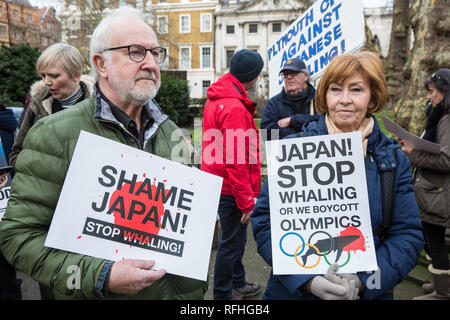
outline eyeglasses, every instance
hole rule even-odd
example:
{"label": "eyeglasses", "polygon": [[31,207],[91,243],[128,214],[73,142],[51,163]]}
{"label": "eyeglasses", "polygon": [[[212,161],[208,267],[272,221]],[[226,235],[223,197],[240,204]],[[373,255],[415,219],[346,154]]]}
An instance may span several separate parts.
{"label": "eyeglasses", "polygon": [[149,49],[139,45],[131,45],[127,46],[123,46],[110,48],[104,50],[104,51],[108,51],[122,49],[127,48],[128,50],[129,59],[135,62],[142,62],[145,58],[147,51],[150,51],[151,55],[152,55],[154,60],[157,64],[161,64],[165,59],[166,55],[166,49],[161,47],[157,47]]}
{"label": "eyeglasses", "polygon": [[433,73],[431,77],[431,79],[435,79],[442,80],[440,76],[438,75],[436,74],[438,73]]}
{"label": "eyeglasses", "polygon": [[281,75],[285,78],[294,77],[300,73],[301,72],[285,72],[287,73],[282,72]]}

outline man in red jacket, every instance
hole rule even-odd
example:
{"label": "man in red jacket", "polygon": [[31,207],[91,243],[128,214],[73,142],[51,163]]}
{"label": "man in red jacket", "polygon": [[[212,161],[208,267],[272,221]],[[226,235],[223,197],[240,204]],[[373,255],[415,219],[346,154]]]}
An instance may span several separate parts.
{"label": "man in red jacket", "polygon": [[259,195],[261,176],[261,166],[259,148],[259,133],[253,118],[256,105],[247,95],[247,91],[254,87],[263,67],[264,63],[260,55],[254,51],[243,49],[234,54],[230,62],[230,72],[225,74],[209,87],[207,91],[207,100],[204,111],[203,128],[202,159],[201,170],[223,177],[223,182],[219,206],[219,214],[221,229],[221,236],[217,252],[214,273],[214,299],[242,299],[243,297],[257,295],[260,291],[260,285],[246,282],[245,277],[245,271],[242,261],[246,243],[246,231],[255,203],[254,198]]}

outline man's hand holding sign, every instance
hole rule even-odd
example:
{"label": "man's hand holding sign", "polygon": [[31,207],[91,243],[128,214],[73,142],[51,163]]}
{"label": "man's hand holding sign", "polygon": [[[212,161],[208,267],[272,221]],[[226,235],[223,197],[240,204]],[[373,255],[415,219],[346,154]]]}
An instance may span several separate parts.
{"label": "man's hand holding sign", "polygon": [[109,292],[118,294],[133,295],[139,292],[143,289],[151,285],[166,274],[166,270],[162,269],[158,270],[153,270],[154,261],[149,260],[127,259],[125,260],[120,260],[113,264],[108,285]]}

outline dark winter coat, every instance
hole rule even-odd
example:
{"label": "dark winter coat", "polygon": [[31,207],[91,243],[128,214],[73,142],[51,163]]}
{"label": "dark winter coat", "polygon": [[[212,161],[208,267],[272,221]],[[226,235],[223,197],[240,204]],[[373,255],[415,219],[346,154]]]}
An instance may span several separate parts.
{"label": "dark winter coat", "polygon": [[[380,171],[396,169],[396,187],[393,191],[395,200],[391,225],[385,242],[381,242],[379,237],[374,236],[376,255],[379,269],[380,287],[372,287],[367,285],[375,278],[371,272],[359,272],[358,276],[366,286],[361,299],[392,299],[392,289],[405,278],[410,271],[415,267],[424,243],[420,216],[414,196],[409,161],[405,154],[399,150],[398,145],[381,131],[375,118],[373,131],[368,137],[367,155],[364,161],[365,165],[372,229],[376,230],[382,223],[382,211],[381,194]],[[263,186],[253,214],[251,218],[253,231],[259,253],[269,265],[272,265],[272,257],[268,182],[269,176]],[[274,275],[271,272],[264,298],[269,299],[314,299],[315,297],[303,291],[302,286],[315,275]],[[318,120],[309,122],[304,128],[304,136],[312,136],[328,134],[324,114]],[[393,151],[397,152],[398,160],[394,158]]]}
{"label": "dark winter coat", "polygon": [[450,114],[446,114],[440,120],[437,126],[436,137],[436,143],[441,144],[440,153],[436,154],[418,150],[414,150],[410,153],[409,157],[411,164],[417,167],[418,171],[415,178],[415,193],[417,201],[423,221],[432,224],[450,228],[450,130]]}
{"label": "dark winter coat", "polygon": [[6,160],[8,163],[10,154],[14,141],[15,133],[18,123],[16,119],[12,110],[5,108],[0,109],[0,136]]}

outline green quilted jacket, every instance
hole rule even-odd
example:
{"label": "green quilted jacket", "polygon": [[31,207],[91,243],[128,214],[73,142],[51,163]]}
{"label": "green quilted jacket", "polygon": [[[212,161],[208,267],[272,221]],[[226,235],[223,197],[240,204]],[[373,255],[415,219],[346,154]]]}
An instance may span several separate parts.
{"label": "green quilted jacket", "polygon": [[[19,155],[15,164],[15,176],[12,182],[11,195],[6,212],[0,224],[0,249],[10,263],[39,282],[52,288],[57,299],[93,299],[102,298],[99,277],[106,260],[45,247],[44,243],[75,147],[81,129],[152,153],[170,160],[172,148],[180,141],[171,141],[172,132],[179,129],[159,108],[153,101],[146,107],[155,121],[153,126],[146,131],[144,147],[139,146],[138,140],[130,133],[113,117],[107,103],[96,93],[90,98],[67,110],[44,118],[36,122],[26,136],[22,151]],[[133,297],[108,294],[103,298],[110,299],[203,299],[207,288],[205,282],[173,275],[168,274]],[[74,285],[74,270],[79,270],[79,285]]]}

